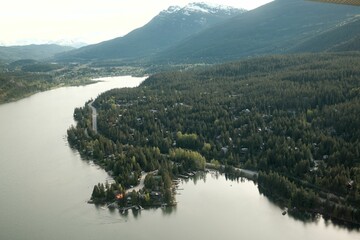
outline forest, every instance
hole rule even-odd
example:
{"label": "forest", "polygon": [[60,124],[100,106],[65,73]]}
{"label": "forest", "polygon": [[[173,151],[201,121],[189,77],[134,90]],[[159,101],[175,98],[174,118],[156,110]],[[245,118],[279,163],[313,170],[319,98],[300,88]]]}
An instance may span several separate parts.
{"label": "forest", "polygon": [[68,140],[73,147],[79,150],[82,155],[94,160],[113,175],[117,185],[127,188],[137,182],[141,171],[149,172],[156,170],[167,173],[161,175],[160,191],[164,194],[170,186],[165,187],[165,178],[172,178],[178,174],[205,168],[205,162],[218,162],[224,165],[259,171],[257,182],[261,192],[275,199],[291,209],[319,213],[332,218],[358,224],[360,221],[360,53],[337,53],[282,55],[259,57],[241,61],[183,71],[164,72],[152,75],[137,88],[131,89],[114,89],[100,95],[93,104],[98,109],[98,133],[91,131],[91,108],[87,105],[74,111],[74,116],[78,124],[68,129]]}

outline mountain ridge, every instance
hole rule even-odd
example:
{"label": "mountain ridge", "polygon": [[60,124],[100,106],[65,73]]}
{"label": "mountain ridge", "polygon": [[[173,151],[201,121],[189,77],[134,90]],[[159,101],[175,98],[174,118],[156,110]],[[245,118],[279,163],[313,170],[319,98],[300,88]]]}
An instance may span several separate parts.
{"label": "mountain ridge", "polygon": [[360,41],[359,43],[360,35],[360,16],[356,16],[345,23],[341,24],[341,26],[337,26],[322,33],[299,44],[291,49],[291,52],[306,52],[337,51],[360,51]]}
{"label": "mountain ridge", "polygon": [[58,60],[95,60],[104,59],[131,59],[144,58],[153,55],[198,32],[211,26],[227,19],[235,15],[243,13],[246,10],[241,10],[230,7],[211,7],[204,3],[191,3],[182,8],[175,6],[170,7],[166,10],[162,11],[149,22],[142,27],[136,29],[124,36],[81,48],[65,54],[61,54],[57,56]]}
{"label": "mountain ridge", "polygon": [[238,59],[240,58],[268,54],[283,54],[290,53],[293,46],[323,32],[327,31],[335,26],[360,13],[360,8],[349,6],[314,2],[299,0],[276,0],[256,9],[234,17],[218,25],[205,30],[200,33],[189,38],[159,54],[151,61],[160,62],[176,63],[193,62],[208,62],[212,63]]}
{"label": "mountain ridge", "polygon": [[45,60],[55,56],[56,54],[74,49],[75,48],[67,46],[63,46],[56,44],[29,44],[31,45],[17,46],[0,46],[0,59],[4,61],[14,61],[22,59]]}

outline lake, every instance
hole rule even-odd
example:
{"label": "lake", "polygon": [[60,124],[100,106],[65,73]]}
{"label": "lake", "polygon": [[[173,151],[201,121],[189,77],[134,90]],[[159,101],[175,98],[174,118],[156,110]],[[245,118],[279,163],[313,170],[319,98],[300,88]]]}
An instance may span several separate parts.
{"label": "lake", "polygon": [[0,239],[8,240],[73,239],[124,239],[128,240],[153,239],[159,240],[172,239],[266,239],[328,239],[360,239],[360,232],[339,227],[320,218],[315,222],[307,223],[296,220],[287,215],[283,216],[281,209],[259,193],[256,185],[250,181],[239,182],[227,181],[224,176],[209,172],[195,181],[184,181],[180,184],[177,197],[178,205],[174,208],[143,210],[125,215],[86,203],[90,196],[94,185],[109,179],[107,173],[90,162],[82,160],[78,153],[67,146],[66,131],[74,122],[73,115],[74,108],[83,106],[85,102],[103,92],[116,87],[134,87],[139,85],[145,78],[126,77],[104,78],[102,82],[80,87],[66,87],[40,93],[12,103],[0,105]]}

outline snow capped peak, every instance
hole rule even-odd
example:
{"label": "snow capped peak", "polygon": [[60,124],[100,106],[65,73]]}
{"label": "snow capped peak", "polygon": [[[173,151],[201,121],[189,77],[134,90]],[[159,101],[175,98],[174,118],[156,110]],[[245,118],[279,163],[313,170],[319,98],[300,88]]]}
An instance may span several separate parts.
{"label": "snow capped peak", "polygon": [[163,11],[163,13],[166,13],[170,14],[178,11],[182,9],[181,8],[180,6],[170,6],[168,9]]}
{"label": "snow capped peak", "polygon": [[229,13],[229,15],[232,11],[237,10],[239,10],[233,7],[222,5],[211,3],[199,2],[195,2],[187,5],[183,8],[189,11],[197,12],[210,13],[216,13],[221,11],[224,12],[224,11]]}
{"label": "snow capped peak", "polygon": [[195,3],[190,3],[188,4],[184,7],[176,6],[172,6],[170,7],[166,10],[162,11],[163,14],[170,14],[178,12],[182,12],[186,15],[190,15],[188,14],[192,12],[202,13],[215,14],[219,12],[225,12],[229,15],[240,9],[233,8],[233,7],[210,3],[200,2],[193,2]]}
{"label": "snow capped peak", "polygon": [[196,12],[199,12],[210,13],[210,10],[212,10],[208,7],[209,6],[203,3],[191,3],[187,5],[184,8],[184,10]]}

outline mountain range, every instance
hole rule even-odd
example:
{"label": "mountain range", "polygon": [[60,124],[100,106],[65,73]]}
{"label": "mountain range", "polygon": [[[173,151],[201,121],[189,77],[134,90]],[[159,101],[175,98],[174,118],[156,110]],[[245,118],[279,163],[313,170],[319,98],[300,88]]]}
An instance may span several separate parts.
{"label": "mountain range", "polygon": [[172,6],[161,12],[148,23],[122,37],[75,49],[53,45],[33,45],[21,47],[0,47],[0,59],[9,59],[14,60],[31,58],[36,60],[49,58],[55,56],[52,60],[64,62],[113,62],[117,64],[166,64],[189,63],[214,63],[261,55],[307,52],[342,51],[360,51],[360,7],[300,0],[276,0],[251,11],[216,5],[211,5],[203,3],[193,3],[183,7]]}
{"label": "mountain range", "polygon": [[5,61],[14,61],[22,59],[26,59],[43,60],[53,58],[55,54],[62,53],[74,49],[73,47],[63,46],[62,46],[55,44],[42,44],[38,45],[32,44],[34,45],[16,46],[10,46],[8,47],[0,46],[0,60]]}
{"label": "mountain range", "polygon": [[125,36],[117,38],[97,44],[84,47],[58,56],[58,60],[89,60],[130,59],[148,58],[170,47],[175,45],[183,40],[200,32],[203,30],[220,23],[234,16],[245,12],[245,9],[236,9],[231,7],[216,5],[210,5],[203,3],[192,3],[183,7],[173,6],[161,12],[148,23],[142,27],[134,30]]}
{"label": "mountain range", "polygon": [[146,25],[129,33],[125,36],[65,53],[58,57],[59,60],[78,60],[93,61],[118,59],[161,64],[206,62],[213,63],[237,59],[252,56],[271,54],[282,54],[300,52],[342,51],[358,50],[360,38],[359,21],[360,8],[358,7],[299,0],[276,0],[251,11],[238,10],[222,7],[215,8],[202,3],[194,3],[183,8],[172,7],[162,12]]}
{"label": "mountain range", "polygon": [[[356,36],[360,37],[360,28],[356,28],[356,21],[359,17],[360,11],[359,7],[322,3],[300,0],[276,0],[256,9],[234,17],[216,26],[206,29],[199,34],[195,35],[157,55],[153,60],[157,62],[219,62],[252,56],[271,54],[283,54],[295,52],[322,51],[328,49],[335,49],[334,47],[347,39],[351,37],[356,41]],[[327,37],[331,35],[337,35],[332,37],[332,41],[327,43],[327,48],[321,47],[328,41]],[[319,47],[313,48],[311,45],[314,40]],[[349,31],[345,30],[347,26]]]}

